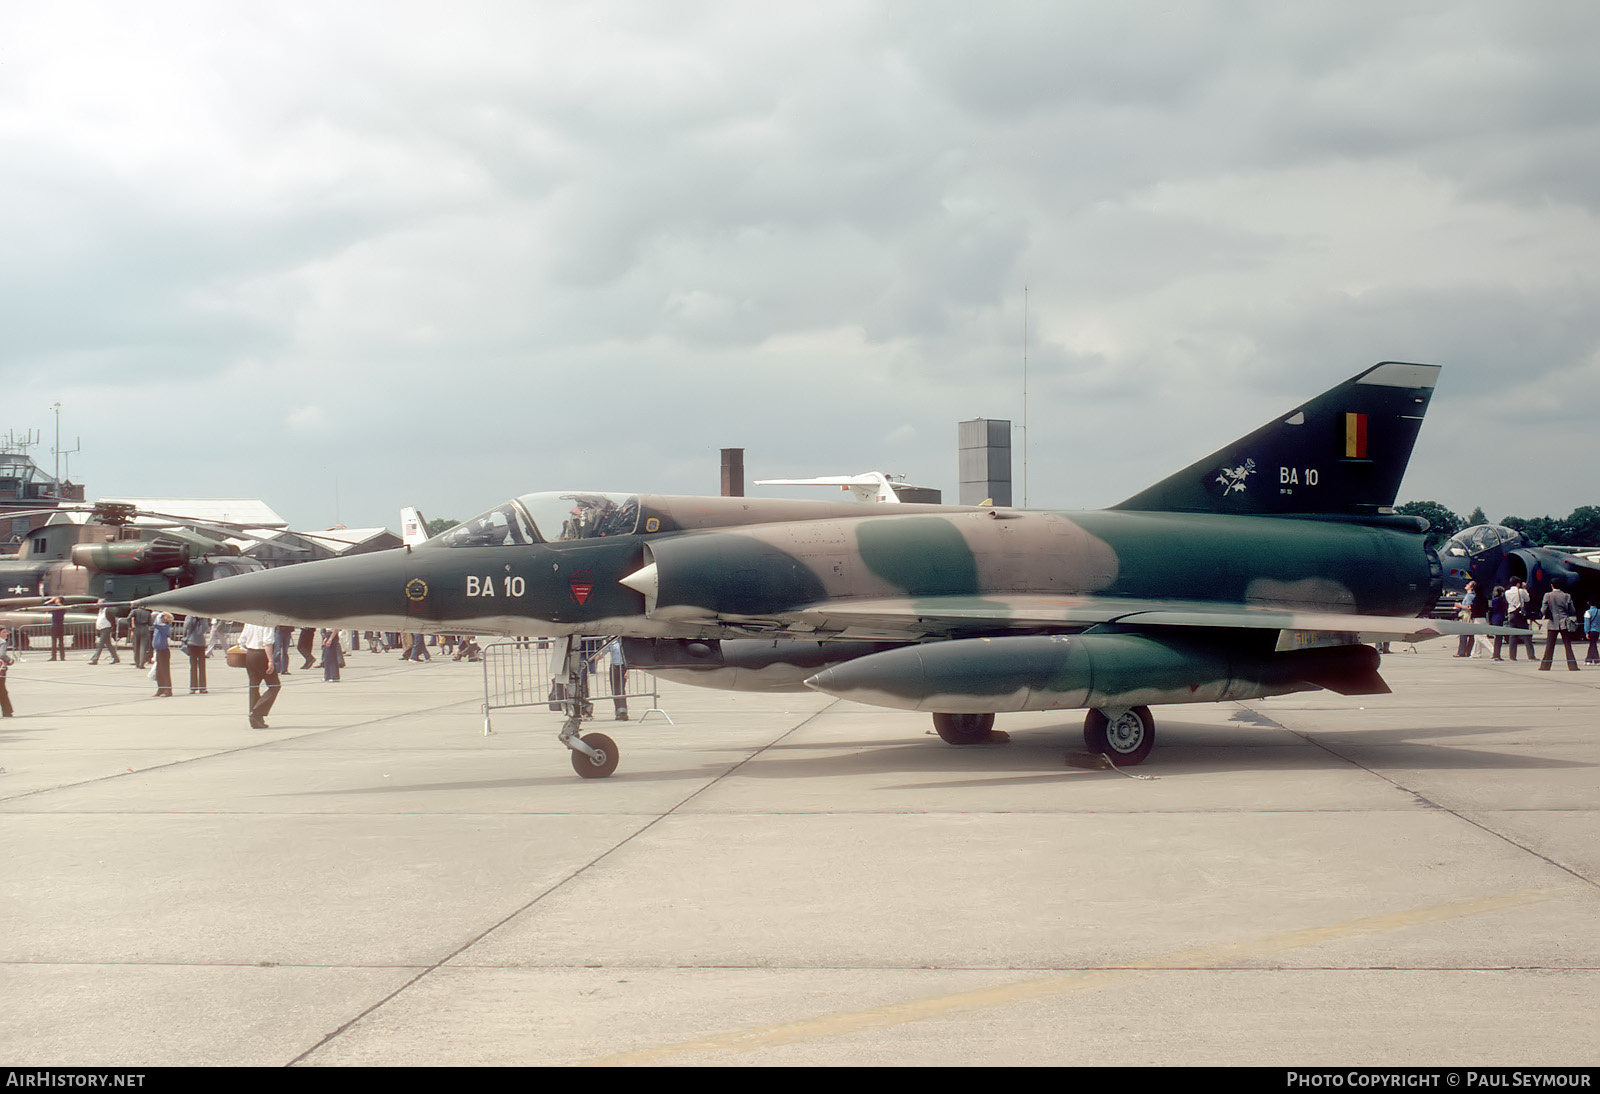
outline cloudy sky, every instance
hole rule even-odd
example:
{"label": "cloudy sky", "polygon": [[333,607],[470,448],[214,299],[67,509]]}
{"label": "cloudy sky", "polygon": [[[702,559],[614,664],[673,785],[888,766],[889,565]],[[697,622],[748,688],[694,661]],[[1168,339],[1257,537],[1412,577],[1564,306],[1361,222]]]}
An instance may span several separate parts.
{"label": "cloudy sky", "polygon": [[975,416],[1023,419],[1024,309],[1027,314],[1027,433],[1014,438],[1033,507],[1110,505],[1374,362],[1391,358],[1446,365],[1401,497],[1532,517],[1600,502],[1600,306],[1600,6],[1589,2],[1165,2],[524,2],[0,3],[0,432],[41,429],[47,470],[59,401],[62,444],[90,496],[260,496],[298,527],[396,525],[400,505],[461,519],[520,492],[570,487],[715,494],[720,447],[744,447],[750,479],[885,470],[956,495],[956,422]]}

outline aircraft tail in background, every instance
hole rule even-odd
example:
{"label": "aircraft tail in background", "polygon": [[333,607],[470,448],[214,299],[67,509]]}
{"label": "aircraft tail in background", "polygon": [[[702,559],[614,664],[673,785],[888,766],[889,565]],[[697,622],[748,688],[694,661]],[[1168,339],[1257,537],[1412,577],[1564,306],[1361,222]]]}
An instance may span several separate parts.
{"label": "aircraft tail in background", "polygon": [[415,546],[427,541],[430,537],[425,519],[418,509],[414,507],[406,507],[401,510],[401,536],[403,543],[407,546]]}

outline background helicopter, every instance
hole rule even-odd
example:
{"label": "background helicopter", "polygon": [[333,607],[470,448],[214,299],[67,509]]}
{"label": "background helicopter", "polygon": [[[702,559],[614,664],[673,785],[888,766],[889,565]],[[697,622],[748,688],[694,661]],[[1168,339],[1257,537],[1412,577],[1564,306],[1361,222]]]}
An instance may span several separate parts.
{"label": "background helicopter", "polygon": [[[0,623],[11,630],[19,647],[49,623],[48,613],[40,608],[46,598],[59,597],[69,608],[67,620],[76,645],[89,640],[98,600],[121,604],[148,595],[264,568],[260,562],[242,555],[230,538],[261,539],[241,526],[143,510],[129,504],[104,502],[94,505],[64,506],[42,511],[53,514],[51,522],[27,532],[14,556],[0,557]],[[73,521],[68,513],[88,513],[85,522]],[[12,516],[31,516],[31,512],[7,512]]]}

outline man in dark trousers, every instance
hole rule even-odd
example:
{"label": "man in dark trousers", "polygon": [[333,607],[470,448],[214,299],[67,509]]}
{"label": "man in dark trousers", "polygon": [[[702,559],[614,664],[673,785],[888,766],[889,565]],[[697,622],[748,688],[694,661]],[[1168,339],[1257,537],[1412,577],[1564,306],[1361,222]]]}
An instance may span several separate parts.
{"label": "man in dark trousers", "polygon": [[1556,641],[1558,636],[1564,645],[1569,671],[1580,671],[1571,643],[1572,635],[1577,632],[1578,618],[1576,605],[1569,593],[1559,588],[1553,588],[1543,596],[1542,613],[1546,621],[1548,643],[1538,670],[1545,671],[1551,670]]}
{"label": "man in dark trousers", "polygon": [[52,597],[43,602],[47,606],[51,606],[49,613],[50,617],[51,661],[66,661],[65,638],[65,617],[66,609],[60,597]]}
{"label": "man in dark trousers", "polygon": [[245,651],[245,666],[249,683],[249,723],[254,728],[267,730],[266,716],[271,710],[281,687],[280,677],[273,660],[272,649],[276,636],[274,628],[260,625],[246,625],[241,632],[239,643]]}
{"label": "man in dark trousers", "polygon": [[152,656],[151,635],[152,637],[151,610],[142,606],[135,606],[130,613],[131,635],[133,646],[133,658],[136,668],[146,668]]}
{"label": "man in dark trousers", "polygon": [[189,660],[190,670],[190,694],[203,694],[207,692],[206,661],[209,629],[211,624],[208,618],[193,615],[187,617],[183,633],[183,643]]}
{"label": "man in dark trousers", "polygon": [[8,632],[6,627],[0,625],[0,717],[12,718],[14,711],[7,691],[6,682],[7,670],[12,660],[7,644]]}
{"label": "man in dark trousers", "polygon": [[290,673],[288,666],[288,652],[291,647],[291,639],[294,633],[294,628],[286,625],[279,625],[273,629],[272,656],[275,672],[280,675],[285,675]]}
{"label": "man in dark trousers", "polygon": [[619,638],[614,637],[593,656],[593,663],[597,671],[602,657],[610,656],[608,681],[613,699],[615,720],[625,721],[629,720],[629,715],[626,690],[627,672],[626,660]]}
{"label": "man in dark trousers", "polygon": [[[1530,627],[1530,605],[1531,595],[1520,577],[1512,577],[1505,593],[1507,609],[1506,626],[1528,631]],[[1525,642],[1529,661],[1534,661],[1537,656],[1531,633],[1524,635],[1512,636],[1510,644],[1510,660],[1517,660],[1518,648]]]}
{"label": "man in dark trousers", "polygon": [[302,669],[308,669],[316,665],[316,659],[313,654],[316,638],[316,629],[307,627],[301,629],[298,638],[296,647],[303,659]]}

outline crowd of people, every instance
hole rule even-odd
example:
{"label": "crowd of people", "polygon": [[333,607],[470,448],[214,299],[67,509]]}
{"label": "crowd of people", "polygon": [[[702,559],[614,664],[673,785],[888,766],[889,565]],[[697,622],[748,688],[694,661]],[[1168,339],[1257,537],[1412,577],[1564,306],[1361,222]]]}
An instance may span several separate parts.
{"label": "crowd of people", "polygon": [[[1600,604],[1590,603],[1581,614],[1571,593],[1561,588],[1551,588],[1536,609],[1531,604],[1531,594],[1521,578],[1512,577],[1507,586],[1496,585],[1486,597],[1475,581],[1469,581],[1458,607],[1460,618],[1472,622],[1531,631],[1534,626],[1542,626],[1546,637],[1546,648],[1538,666],[1540,671],[1551,671],[1557,642],[1562,643],[1569,671],[1580,671],[1572,645],[1573,637],[1587,638],[1585,664],[1600,666]],[[1497,661],[1505,660],[1501,648],[1507,637],[1496,635],[1491,641],[1484,636],[1461,635],[1454,657],[1463,658],[1476,654]],[[1525,644],[1529,662],[1537,659],[1533,634],[1509,636],[1509,659],[1515,662],[1520,647]]]}
{"label": "crowd of people", "polygon": [[[270,728],[265,720],[276,700],[283,675],[293,674],[289,666],[291,647],[302,657],[301,671],[321,667],[324,682],[339,682],[341,669],[345,666],[344,637],[348,632],[352,652],[359,651],[363,632],[328,628],[300,628],[296,639],[294,627],[244,624],[236,647],[229,649],[229,663],[247,669],[250,725],[254,728]],[[427,651],[429,640],[448,652],[461,641],[456,635],[366,631],[368,650],[379,655],[405,646],[400,660],[432,660]],[[463,659],[459,652],[453,659]]]}
{"label": "crowd of people", "polygon": [[[351,650],[359,650],[363,632],[326,628],[297,628],[244,625],[235,643],[230,645],[231,622],[188,615],[179,634],[175,637],[170,614],[136,605],[124,615],[103,601],[96,604],[95,649],[87,663],[96,666],[106,654],[111,664],[120,664],[118,625],[125,619],[133,666],[148,670],[156,686],[154,697],[172,697],[171,652],[174,640],[180,642],[189,662],[189,694],[207,694],[207,661],[218,649],[225,651],[229,666],[245,668],[248,682],[248,714],[251,727],[268,728],[265,718],[276,700],[283,675],[290,675],[290,649],[302,656],[301,671],[321,667],[324,682],[338,682],[345,663],[344,642],[348,634]],[[456,660],[480,661],[482,651],[472,636],[364,631],[370,651],[383,654],[404,647],[401,660],[430,661],[429,644]],[[50,617],[50,661],[66,661],[66,606],[60,598],[49,598],[44,605]],[[0,716],[13,717],[13,707],[7,688],[7,670],[14,662],[7,628],[0,625]]]}

